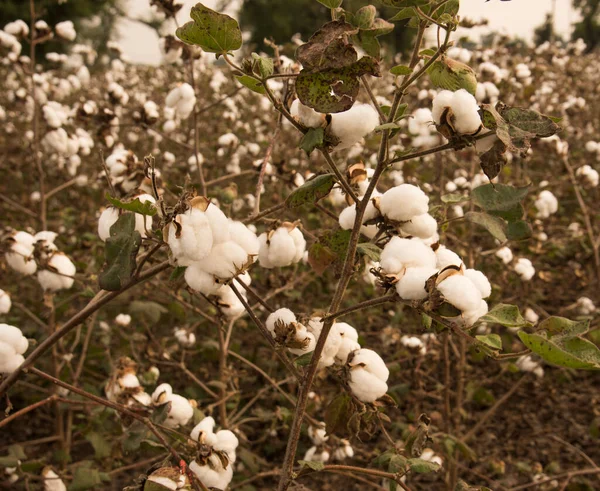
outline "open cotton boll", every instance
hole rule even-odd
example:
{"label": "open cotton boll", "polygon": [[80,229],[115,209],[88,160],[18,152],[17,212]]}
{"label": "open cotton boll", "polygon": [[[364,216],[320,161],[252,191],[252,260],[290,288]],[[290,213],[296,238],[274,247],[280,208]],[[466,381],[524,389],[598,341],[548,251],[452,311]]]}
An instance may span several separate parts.
{"label": "open cotton boll", "polygon": [[217,441],[216,435],[214,433],[214,428],[216,424],[214,419],[209,416],[201,420],[192,430],[190,434],[190,438],[194,441],[199,443],[203,443],[212,447]]}
{"label": "open cotton boll", "polygon": [[597,309],[593,301],[588,297],[583,296],[578,298],[576,303],[578,312],[582,315],[590,315],[594,313]]}
{"label": "open cotton boll", "polygon": [[44,483],[44,491],[67,491],[67,487],[57,473],[50,467],[46,467],[42,472],[43,479]]}
{"label": "open cotton boll", "polygon": [[39,270],[37,274],[37,278],[44,291],[56,291],[71,288],[74,282],[74,275],[76,271],[76,267],[66,255],[60,252],[54,252],[48,261],[47,266],[48,269]]}
{"label": "open cotton boll", "polygon": [[177,394],[173,394],[172,388],[170,384],[164,383],[157,387],[152,395],[152,402],[156,405],[162,405],[170,402],[171,404],[166,420],[162,423],[169,428],[176,428],[180,426],[185,426],[191,419],[193,415],[193,407],[190,403],[189,400]]}
{"label": "open cotton boll", "polygon": [[437,231],[438,223],[430,214],[426,213],[424,214],[415,216],[405,223],[400,226],[401,231],[407,235],[415,236],[422,239],[426,239],[434,235]]}
{"label": "open cotton boll", "polygon": [[491,294],[491,285],[488,279],[485,274],[480,271],[473,269],[466,269],[463,274],[472,281],[478,289],[484,299],[489,297]]}
{"label": "open cotton boll", "polygon": [[197,262],[199,268],[213,275],[222,280],[226,280],[230,279],[237,274],[248,261],[248,256],[245,250],[233,241],[228,241],[214,245],[209,255]]}
{"label": "open cotton boll", "polygon": [[426,353],[427,349],[423,341],[419,337],[413,336],[404,335],[400,338],[400,342],[402,345],[411,349],[419,350],[419,353],[423,355]]}
{"label": "open cotton boll", "polygon": [[326,429],[323,423],[320,423],[324,426],[318,427],[311,425],[309,425],[308,430],[308,435],[314,445],[321,445],[326,442],[329,438]]}
{"label": "open cotton boll", "polygon": [[474,96],[464,89],[460,89],[454,93],[452,102],[453,120],[453,126],[457,133],[462,134],[472,134],[476,132],[480,129],[482,123],[479,113],[479,107]]}
{"label": "open cotton boll", "polygon": [[27,350],[29,345],[28,341],[23,335],[20,329],[11,325],[5,324],[0,324],[0,373],[11,373],[17,369],[24,361],[23,355]]}
{"label": "open cotton boll", "polygon": [[539,218],[547,218],[551,215],[557,212],[558,208],[558,200],[550,190],[544,190],[540,192],[534,204],[538,211],[536,216]]}
{"label": "open cotton boll", "polygon": [[5,290],[0,289],[0,314],[5,314],[9,312],[11,308],[12,303],[9,294],[4,291]]}
{"label": "open cotton boll", "polygon": [[348,440],[340,439],[341,446],[337,447],[334,451],[332,455],[333,460],[341,461],[347,458],[352,458],[354,455],[354,451]]}
{"label": "open cotton boll", "polygon": [[435,252],[436,258],[436,266],[438,270],[442,270],[449,266],[453,266],[460,267],[463,262],[461,258],[457,254],[441,244]]}
{"label": "open cotton boll", "polygon": [[[319,368],[329,367],[335,363],[335,358],[339,350],[342,343],[342,337],[340,332],[334,323],[328,334],[319,363]],[[317,342],[322,332],[323,323],[320,317],[313,317],[308,321],[307,326],[308,331],[312,334]]]}
{"label": "open cotton boll", "polygon": [[268,316],[265,325],[272,335],[276,334],[275,333],[275,329],[276,325],[281,323],[285,325],[297,322],[295,314],[290,310],[286,308],[280,308]]}
{"label": "open cotton boll", "polygon": [[379,206],[382,215],[392,220],[401,221],[411,220],[415,216],[426,214],[428,210],[429,197],[419,188],[409,184],[401,184],[390,189],[381,196]]}
{"label": "open cotton boll", "polygon": [[237,221],[229,220],[229,230],[230,240],[235,242],[244,249],[249,256],[254,256],[254,260],[258,255],[260,246],[258,238],[254,232],[247,227],[244,223]]}
{"label": "open cotton boll", "polygon": [[58,36],[68,41],[73,41],[76,37],[76,33],[74,25],[72,21],[68,20],[69,21],[64,21],[59,23],[55,25],[55,31]]}
{"label": "open cotton boll", "polygon": [[126,327],[130,325],[132,320],[131,316],[127,314],[119,313],[115,318],[115,323],[118,325],[122,327]]}
{"label": "open cotton boll", "polygon": [[516,365],[522,372],[531,372],[535,374],[539,378],[543,377],[544,373],[543,367],[537,362],[533,360],[531,356],[526,355],[521,357],[516,361]]}
{"label": "open cotton boll", "polygon": [[427,267],[412,267],[407,269],[404,274],[396,284],[396,291],[401,298],[407,300],[421,300],[427,298],[428,295],[425,289],[426,281],[439,271],[435,268]]}
{"label": "open cotton boll", "polygon": [[456,274],[445,279],[438,284],[437,288],[444,297],[447,302],[463,312],[475,311],[481,306],[482,294],[474,283],[468,277],[458,274]]}
{"label": "open cotton boll", "polygon": [[206,465],[200,465],[195,460],[190,463],[189,468],[206,487],[222,490],[226,489],[233,477],[233,469],[231,465],[227,466],[225,469],[219,470],[219,468],[213,469]]}
{"label": "open cotton boll", "polygon": [[350,109],[344,112],[335,113],[331,115],[331,122],[329,128],[332,134],[340,140],[335,149],[339,150],[348,148],[358,142],[365,136],[373,131],[379,124],[379,116],[376,110],[370,104],[365,104],[355,103]]}
{"label": "open cotton boll", "polygon": [[425,449],[424,449],[419,458],[426,461],[430,462],[435,463],[441,466],[443,465],[443,460],[440,456],[436,455],[432,449],[428,448],[427,448]]}
{"label": "open cotton boll", "polygon": [[261,266],[266,268],[283,267],[299,262],[304,254],[306,246],[306,242],[300,230],[296,226],[292,230],[286,226],[281,226],[273,232],[268,234],[264,233],[259,236],[259,262]]}
{"label": "open cotton boll", "polygon": [[36,241],[33,235],[23,231],[20,231],[13,234],[8,241],[9,249],[5,254],[5,258],[9,266],[14,270],[24,275],[31,275],[35,273],[37,269],[37,264],[33,257],[34,245]]}
{"label": "open cotton boll", "polygon": [[591,187],[598,187],[600,180],[600,174],[594,169],[589,165],[586,164],[576,170],[576,175],[582,179],[585,183]]}
{"label": "open cotton boll", "polygon": [[147,479],[144,486],[144,491],[191,491],[192,489],[189,478],[186,474],[182,474],[179,467],[161,467],[150,474]]}
{"label": "open cotton boll", "polygon": [[28,24],[21,19],[19,19],[8,23],[4,26],[3,30],[7,33],[17,37],[26,37],[29,33],[29,28]]}
{"label": "open cotton boll", "polygon": [[466,327],[472,326],[479,318],[488,313],[488,305],[485,300],[481,300],[480,304],[478,308],[471,311],[463,312],[463,321]]}
{"label": "open cotton boll", "polygon": [[319,113],[313,109],[301,103],[299,99],[295,99],[290,106],[290,114],[301,124],[309,128],[316,128],[325,124],[325,114]]}
{"label": "open cotton boll", "polygon": [[431,268],[435,267],[436,261],[436,256],[431,248],[418,239],[410,239],[397,237],[393,237],[385,246],[381,254],[380,263],[384,271],[388,274],[399,274],[404,268],[425,267]]}
{"label": "open cotton boll", "polygon": [[346,363],[350,353],[361,348],[360,344],[358,342],[358,333],[356,329],[350,325],[344,322],[336,322],[335,327],[341,338],[341,342],[335,357],[336,362],[342,364]]}
{"label": "open cotton boll", "polygon": [[389,376],[389,371],[381,357],[374,351],[369,349],[361,348],[353,353],[353,355],[348,362],[350,372],[348,384],[354,395],[360,400],[368,403],[373,402],[387,393],[388,387],[386,383]]}
{"label": "open cotton boll", "polygon": [[495,252],[495,256],[501,259],[504,264],[506,264],[510,263],[513,259],[513,254],[510,248],[509,248],[505,246]]}
{"label": "open cotton boll", "polygon": [[221,282],[218,282],[214,275],[208,272],[203,269],[203,264],[199,262],[193,262],[185,269],[184,277],[187,284],[192,289],[205,295],[215,295],[223,285]]}
{"label": "open cotton boll", "polygon": [[448,90],[443,90],[438,93],[433,100],[432,107],[432,116],[434,121],[436,125],[440,125],[442,115],[446,109],[452,107],[454,93]]}
{"label": "open cotton boll", "polygon": [[324,450],[319,451],[317,446],[311,446],[306,452],[303,458],[304,461],[311,462],[324,462],[322,463],[328,462],[330,458],[330,454],[327,450],[323,449]]}
{"label": "open cotton boll", "polygon": [[168,235],[167,240],[173,256],[180,266],[184,266],[205,258],[211,251],[213,244],[212,230],[209,221],[204,212],[195,208],[191,208],[184,213],[177,215],[175,219],[180,226],[180,231],[177,235],[177,228],[174,224],[170,224],[168,228]]}
{"label": "open cotton boll", "polygon": [[236,317],[241,314],[245,311],[244,305],[242,303],[229,286],[225,285],[217,292],[218,297],[218,301],[217,303],[221,311],[226,317],[231,318]]}
{"label": "open cotton boll", "polygon": [[182,347],[186,348],[190,348],[194,346],[196,342],[196,337],[193,332],[183,328],[176,328],[174,331],[174,335],[177,341]]}
{"label": "open cotton boll", "polygon": [[531,324],[535,324],[539,321],[539,316],[534,310],[529,307],[527,307],[524,312],[523,317],[524,317],[526,321],[530,322]]}
{"label": "open cotton boll", "polygon": [[532,264],[530,260],[526,258],[519,258],[516,263],[514,267],[514,271],[520,276],[522,280],[527,281],[531,280],[535,274],[535,269]]}

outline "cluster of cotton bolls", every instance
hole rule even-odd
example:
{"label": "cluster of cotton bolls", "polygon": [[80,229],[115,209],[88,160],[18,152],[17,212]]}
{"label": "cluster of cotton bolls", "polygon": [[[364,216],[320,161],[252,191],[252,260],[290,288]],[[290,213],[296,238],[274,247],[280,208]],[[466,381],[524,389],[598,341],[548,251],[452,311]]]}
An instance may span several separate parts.
{"label": "cluster of cotton bolls", "polygon": [[539,218],[547,218],[558,211],[558,201],[555,195],[551,191],[547,190],[542,190],[539,194],[535,202],[535,206],[538,211],[536,216]]}
{"label": "cluster of cotton bolls", "polygon": [[[513,269],[520,277],[524,281],[529,281],[535,276],[535,269],[531,261],[526,258],[518,258],[514,264]],[[504,246],[495,252],[495,256],[499,258],[503,263],[507,265],[513,262],[514,256],[512,251],[508,246]]]}
{"label": "cluster of cotton bolls", "polygon": [[[356,103],[347,111],[331,114],[331,119],[327,129],[330,134],[338,140],[335,150],[340,150],[350,148],[364,137],[373,131],[379,124],[379,116],[377,112],[371,105],[367,104]],[[302,104],[299,100],[295,100],[290,107],[290,113],[300,123],[309,128],[314,128],[326,125],[326,115],[315,111],[315,110]]]}
{"label": "cluster of cotton bolls", "polygon": [[589,165],[587,164],[580,167],[576,170],[576,174],[584,183],[586,185],[590,187],[598,187],[600,180],[600,175],[597,170],[596,170]]}
{"label": "cluster of cotton bolls", "polygon": [[457,134],[466,135],[476,134],[481,129],[482,125],[477,100],[468,92],[464,88],[454,92],[446,90],[441,91],[433,100],[432,114],[434,122],[439,126],[443,124],[448,124]]}
{"label": "cluster of cotton bolls", "polygon": [[488,81],[478,83],[476,90],[476,99],[480,102],[488,102],[492,104],[497,103],[500,92],[495,83]]}
{"label": "cluster of cotton bolls", "polygon": [[189,464],[189,468],[207,488],[226,489],[233,477],[233,465],[236,460],[236,450],[239,444],[238,438],[229,430],[220,430],[214,433],[215,423],[213,417],[206,417],[194,427],[190,434],[191,440],[199,445],[203,446],[203,450],[199,456]]}
{"label": "cluster of cotton bolls", "polygon": [[187,83],[182,83],[169,92],[165,100],[165,104],[167,108],[172,108],[174,112],[173,116],[181,120],[187,119],[194,109],[196,102],[196,98],[193,87]]}
{"label": "cluster of cotton bolls", "polygon": [[354,456],[354,450],[348,440],[340,439],[335,446],[328,443],[329,437],[326,433],[325,425],[322,422],[320,426],[316,426],[310,425],[308,429],[308,435],[313,445],[305,453],[303,460],[307,461],[322,462],[328,462],[330,459],[336,461],[341,461]]}
{"label": "cluster of cotton bolls", "polygon": [[[380,356],[373,350],[362,348],[358,342],[358,333],[355,328],[344,322],[334,322],[329,332],[322,351],[318,366],[322,368],[330,367],[335,364],[346,367],[349,373],[348,384],[354,395],[363,402],[373,402],[384,395],[387,391],[387,380],[389,376],[389,372]],[[266,321],[266,326],[277,343],[286,347],[293,355],[302,355],[313,351],[321,335],[324,323],[321,317],[312,317],[301,323],[292,311],[286,308],[281,308],[270,314]]]}
{"label": "cluster of cotton bolls", "polygon": [[27,351],[29,344],[28,340],[23,335],[20,329],[11,325],[0,323],[0,374],[6,374],[15,371],[24,361],[23,354]]}
{"label": "cluster of cotton bolls", "polygon": [[138,404],[144,406],[151,406],[153,401],[151,396],[143,388],[137,375],[137,365],[134,361],[127,357],[123,357],[118,360],[116,369],[115,371],[105,386],[105,393],[108,400],[120,403],[129,407]]}
{"label": "cluster of cotton bolls", "polygon": [[[151,190],[150,180],[148,179],[143,171],[143,164],[131,150],[127,150],[122,144],[118,144],[113,149],[112,153],[106,157],[105,162],[110,179],[111,185],[123,193],[126,194],[130,193],[138,188],[147,192]],[[156,179],[160,178],[160,173],[156,168],[155,173]],[[104,170],[98,177],[105,178]]]}
{"label": "cluster of cotton bolls", "polygon": [[7,247],[5,258],[8,265],[18,273],[29,276],[37,272],[37,279],[44,291],[54,292],[59,290],[68,289],[73,285],[76,268],[68,256],[58,250],[54,242],[57,236],[56,232],[43,231],[33,235],[23,231],[18,231],[13,233],[5,240]]}
{"label": "cluster of cotton bolls", "polygon": [[[252,281],[246,270],[259,256],[259,241],[254,232],[241,222],[231,220],[214,204],[204,197],[196,197],[190,201],[187,210],[176,215],[173,222],[168,224],[163,232],[166,241],[169,245],[173,259],[178,266],[186,266],[184,277],[189,287],[205,295],[215,295],[221,311],[228,317],[235,317],[244,311],[243,305],[231,287],[227,284],[238,275],[240,281],[247,285]],[[245,288],[237,282],[237,290],[245,297]]]}

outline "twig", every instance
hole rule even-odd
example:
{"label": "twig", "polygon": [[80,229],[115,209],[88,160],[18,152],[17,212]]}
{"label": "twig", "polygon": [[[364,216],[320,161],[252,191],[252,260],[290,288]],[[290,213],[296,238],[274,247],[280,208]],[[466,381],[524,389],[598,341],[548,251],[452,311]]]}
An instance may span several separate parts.
{"label": "twig", "polygon": [[266,171],[267,166],[274,148],[275,142],[280,132],[281,124],[281,118],[279,118],[278,124],[265,153],[260,169],[259,177],[257,183],[255,193],[255,204],[253,212],[254,215],[259,215],[260,211],[260,200],[262,192],[263,182]]}

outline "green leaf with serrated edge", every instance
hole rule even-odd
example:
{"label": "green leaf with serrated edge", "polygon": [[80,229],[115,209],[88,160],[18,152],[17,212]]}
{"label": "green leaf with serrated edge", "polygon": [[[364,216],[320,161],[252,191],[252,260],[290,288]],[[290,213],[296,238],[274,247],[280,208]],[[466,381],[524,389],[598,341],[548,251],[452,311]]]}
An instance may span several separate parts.
{"label": "green leaf with serrated edge", "polygon": [[321,471],[325,468],[325,464],[323,462],[315,461],[311,461],[299,460],[298,462],[302,468],[303,467],[309,468],[315,471]]}
{"label": "green leaf with serrated edge", "polygon": [[516,328],[525,327],[531,325],[521,315],[517,306],[505,304],[497,304],[483,316],[479,320],[483,322],[499,324],[507,327]]}
{"label": "green leaf with serrated edge", "polygon": [[251,55],[259,70],[260,75],[264,78],[269,76],[273,74],[274,70],[274,62],[272,58],[264,57],[266,56],[261,56],[256,53],[252,53]]}
{"label": "green leaf with serrated edge", "polygon": [[207,7],[201,3],[197,3],[191,10],[190,15],[193,21],[185,24],[176,30],[176,36],[186,43],[200,46],[204,51],[219,54],[224,54],[239,49],[242,45],[242,35],[237,21],[231,17],[227,15],[219,13]]}
{"label": "green leaf with serrated edge", "polygon": [[509,222],[506,232],[507,237],[509,240],[518,241],[529,239],[532,235],[532,229],[530,225],[526,222],[522,220],[517,220]]}
{"label": "green leaf with serrated edge", "polygon": [[142,203],[139,198],[135,198],[134,200],[127,202],[120,201],[119,199],[111,197],[110,194],[106,193],[105,198],[115,207],[143,215],[149,216],[153,216],[157,213],[157,209],[155,208],[154,204],[148,201]]}
{"label": "green leaf with serrated edge", "polygon": [[554,337],[571,336],[577,336],[582,335],[588,332],[590,324],[590,320],[577,321],[573,321],[569,319],[557,316],[551,316],[540,323],[538,327],[541,330],[546,330],[550,336]]}
{"label": "green leaf with serrated edge", "polygon": [[333,174],[322,174],[308,180],[301,186],[295,190],[286,198],[285,203],[287,208],[296,208],[308,204],[312,204],[317,202],[329,194],[336,182]]}
{"label": "green leaf with serrated edge", "polygon": [[482,343],[490,347],[495,350],[502,350],[502,341],[500,336],[496,334],[490,334],[488,335],[476,335],[476,339]]}
{"label": "green leaf with serrated edge", "polygon": [[519,220],[523,215],[523,209],[521,202],[527,194],[529,189],[528,187],[516,187],[500,184],[493,185],[491,184],[486,184],[473,189],[472,194],[472,198],[475,204],[479,206],[489,213],[504,218],[509,221]]}
{"label": "green leaf with serrated edge", "polygon": [[128,212],[120,216],[117,221],[110,227],[110,235],[107,239],[105,245],[105,252],[106,266],[99,276],[99,284],[102,289],[110,291],[117,291],[124,287],[130,280],[137,267],[136,259],[137,253],[141,245],[142,241],[140,233],[135,230],[135,214]]}
{"label": "green leaf with serrated edge", "polygon": [[348,422],[355,411],[355,409],[351,399],[346,393],[341,393],[330,402],[325,411],[325,419],[327,434],[342,435],[346,433]]}
{"label": "green leaf with serrated edge", "polygon": [[507,241],[506,230],[506,224],[504,220],[495,216],[488,214],[489,213],[473,212],[469,211],[463,216],[466,220],[484,227],[495,238],[502,242]]}
{"label": "green leaf with serrated edge", "polygon": [[305,366],[309,365],[312,359],[313,352],[309,352],[302,355],[298,357],[294,360],[294,364],[299,367]]}
{"label": "green leaf with serrated edge", "polygon": [[440,465],[434,462],[427,461],[419,458],[413,458],[408,460],[407,464],[409,465],[411,472],[418,473],[426,473],[437,472],[441,467]]}
{"label": "green leaf with serrated edge", "polygon": [[399,76],[410,75],[413,71],[411,68],[405,65],[396,65],[389,70],[392,75]]}
{"label": "green leaf with serrated edge", "polygon": [[547,362],[556,365],[569,368],[595,370],[600,370],[600,351],[596,345],[584,339],[577,337],[561,337],[557,339],[553,338],[549,339],[539,334],[531,334],[521,331],[518,334],[525,346],[538,355]]}
{"label": "green leaf with serrated edge", "polygon": [[444,195],[441,196],[441,200],[443,203],[450,204],[454,204],[462,202],[469,201],[470,197],[462,194],[460,193],[452,193]]}
{"label": "green leaf with serrated edge", "polygon": [[366,256],[373,261],[378,262],[380,259],[381,252],[382,252],[380,248],[374,244],[369,242],[364,242],[366,243],[361,243],[357,245],[357,251],[364,256]]}
{"label": "green leaf with serrated edge", "polygon": [[316,0],[320,3],[328,8],[333,9],[338,8],[342,4],[342,0]]}
{"label": "green leaf with serrated edge", "polygon": [[261,82],[257,80],[252,77],[245,75],[241,76],[237,76],[235,77],[237,81],[254,92],[263,95],[267,92]]}
{"label": "green leaf with serrated edge", "polygon": [[309,155],[315,148],[319,148],[323,146],[325,132],[323,127],[319,127],[317,128],[309,128],[307,132],[303,135],[299,145],[299,148],[305,151]]}

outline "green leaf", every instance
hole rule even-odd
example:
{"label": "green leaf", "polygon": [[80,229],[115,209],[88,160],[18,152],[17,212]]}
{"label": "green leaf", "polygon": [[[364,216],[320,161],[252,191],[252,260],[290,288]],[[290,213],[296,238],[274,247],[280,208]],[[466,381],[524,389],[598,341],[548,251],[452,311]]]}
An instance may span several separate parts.
{"label": "green leaf", "polygon": [[137,267],[136,260],[137,253],[141,245],[142,241],[140,233],[135,230],[135,214],[130,212],[122,214],[117,221],[110,229],[110,235],[105,244],[105,252],[106,266],[99,276],[99,284],[102,289],[110,291],[117,291],[123,288],[130,280]]}
{"label": "green leaf", "polygon": [[173,270],[170,275],[169,280],[170,281],[175,281],[183,277],[187,268],[186,266],[178,266],[173,269]]}
{"label": "green leaf", "polygon": [[396,65],[390,69],[390,73],[393,75],[398,76],[410,75],[413,71],[414,70],[405,65]]}
{"label": "green leaf", "polygon": [[488,230],[492,236],[502,242],[506,242],[507,238],[505,231],[506,229],[506,224],[504,220],[495,216],[488,214],[489,213],[473,212],[469,211],[464,216],[465,219],[471,222],[482,226]]}
{"label": "green leaf", "polygon": [[379,125],[378,126],[374,128],[374,131],[378,132],[386,130],[396,130],[400,128],[396,123],[387,123]]}
{"label": "green leaf", "polygon": [[502,350],[502,341],[500,336],[496,334],[490,334],[488,335],[477,335],[476,338],[478,340],[482,343],[490,347],[495,350]]}
{"label": "green leaf", "polygon": [[312,244],[309,248],[308,253],[308,262],[314,271],[320,276],[325,272],[330,265],[334,263],[336,258],[335,254],[322,244],[317,242]]}
{"label": "green leaf", "polygon": [[403,8],[417,6],[421,6],[428,5],[432,0],[378,0],[383,4],[392,7]]}
{"label": "green leaf", "polygon": [[341,393],[331,401],[325,411],[325,419],[327,434],[338,435],[342,435],[346,433],[347,429],[347,425],[351,417],[355,413],[355,409],[351,399],[346,393]]}
{"label": "green leaf", "polygon": [[425,474],[427,473],[436,472],[440,469],[440,465],[434,462],[430,462],[419,458],[413,458],[408,460],[408,465],[410,466],[410,470],[415,473],[421,473]]}
{"label": "green leaf", "polygon": [[119,200],[119,199],[111,197],[110,194],[106,193],[105,198],[115,207],[136,213],[143,215],[150,216],[154,216],[157,212],[157,210],[153,203],[147,201],[142,203],[139,198],[135,198],[133,201],[125,202]]}
{"label": "green leaf", "polygon": [[508,185],[498,184],[494,185],[490,184],[479,186],[472,191],[472,198],[475,203],[489,213],[504,218],[509,221],[519,220],[523,215],[523,208],[520,203],[528,193],[528,187],[513,187]]}
{"label": "green leaf", "polygon": [[287,208],[295,208],[300,207],[306,204],[310,204],[315,203],[329,194],[336,182],[333,174],[322,174],[306,181],[303,185],[296,189],[286,198],[285,203]]}
{"label": "green leaf", "polygon": [[402,9],[396,13],[393,17],[388,20],[391,22],[395,22],[400,20],[409,19],[414,17],[418,17],[418,13],[415,9],[411,7],[407,7]]}
{"label": "green leaf", "polygon": [[366,256],[373,261],[377,263],[380,259],[381,253],[382,252],[380,248],[374,244],[369,242],[359,243],[357,246],[357,251],[364,256]]}
{"label": "green leaf", "polygon": [[144,318],[151,324],[155,324],[159,322],[162,314],[168,313],[168,309],[162,305],[158,304],[157,302],[149,301],[133,300],[129,306],[129,312],[136,318]]}
{"label": "green leaf", "polygon": [[452,193],[444,195],[441,196],[441,200],[443,203],[450,204],[454,204],[462,202],[469,201],[470,197],[462,194],[460,193]]}
{"label": "green leaf", "polygon": [[522,220],[517,220],[509,222],[506,232],[507,238],[510,240],[517,241],[529,239],[532,235],[532,229],[530,225],[526,222]]}
{"label": "green leaf", "polygon": [[3,456],[5,457],[0,457],[0,467],[17,467],[18,465],[19,460],[17,457],[13,456]]}
{"label": "green leaf", "polygon": [[364,57],[350,65],[341,68],[324,70],[315,72],[303,69],[296,80],[296,91],[301,102],[321,113],[334,113],[346,111],[351,108],[355,101],[360,89],[359,77],[366,74],[380,76],[377,60],[369,56]]}
{"label": "green leaf", "polygon": [[274,73],[274,62],[272,58],[261,56],[256,53],[252,53],[252,57],[257,66],[259,70],[260,75],[264,78],[268,77]]}
{"label": "green leaf", "polygon": [[544,335],[535,333],[531,334],[521,331],[518,334],[522,342],[532,351],[537,354],[547,362],[559,366],[578,369],[600,370],[600,351],[596,345],[584,339],[577,337],[570,337],[546,338]]}
{"label": "green leaf", "polygon": [[190,14],[193,21],[185,24],[177,29],[176,36],[186,43],[200,46],[204,51],[219,54],[224,54],[239,49],[242,45],[242,35],[237,21],[231,17],[227,15],[219,13],[207,7],[201,3],[197,3],[191,10]]}
{"label": "green leaf", "polygon": [[340,69],[351,65],[358,60],[358,55],[355,49],[348,41],[348,36],[357,33],[357,29],[349,23],[342,20],[335,20],[325,24],[313,34],[307,42],[296,49],[296,60],[302,64],[304,70],[312,72],[333,69]]}
{"label": "green leaf", "polygon": [[303,136],[300,142],[299,148],[305,151],[309,155],[316,148],[322,147],[324,142],[324,128],[320,127],[315,128],[309,128],[307,132]]}
{"label": "green leaf", "polygon": [[323,462],[311,461],[299,460],[298,463],[303,467],[309,468],[315,471],[321,471],[325,468],[325,464]]}
{"label": "green leaf", "polygon": [[342,0],[316,0],[320,3],[328,8],[333,9],[338,8],[342,4]]}
{"label": "green leaf", "polygon": [[499,112],[506,122],[510,125],[532,134],[539,138],[543,138],[552,136],[562,129],[549,117],[541,114],[533,110],[506,106],[499,111]]}
{"label": "green leaf", "polygon": [[546,319],[539,324],[538,328],[545,330],[552,336],[576,336],[584,334],[589,330],[590,320],[574,321],[566,318],[555,316],[553,316]]}
{"label": "green leaf", "polygon": [[68,488],[69,491],[84,491],[100,485],[106,481],[110,481],[110,478],[104,473],[99,472],[98,469],[92,468],[89,462],[83,462],[81,465],[77,466],[74,472],[73,479]]}
{"label": "green leaf", "polygon": [[305,366],[309,365],[312,359],[313,352],[309,352],[302,355],[298,357],[294,360],[294,364],[299,367]]}
{"label": "green leaf", "polygon": [[167,419],[173,403],[169,402],[162,404],[154,409],[150,417],[151,421],[156,424],[163,424]]}
{"label": "green leaf", "polygon": [[237,76],[235,77],[237,81],[254,92],[265,95],[266,91],[261,81],[259,81],[248,75],[241,76]]}
{"label": "green leaf", "polygon": [[497,304],[486,314],[480,318],[481,322],[493,323],[502,325],[507,327],[516,328],[525,327],[530,325],[521,315],[517,306],[505,304]]}
{"label": "green leaf", "polygon": [[372,26],[375,19],[376,12],[376,8],[372,5],[369,5],[362,7],[354,14],[353,19],[353,25],[361,29],[368,29]]}
{"label": "green leaf", "polygon": [[108,458],[111,454],[111,446],[107,440],[105,439],[103,435],[94,431],[92,431],[85,434],[85,439],[93,446],[95,453],[95,457],[98,459]]}

